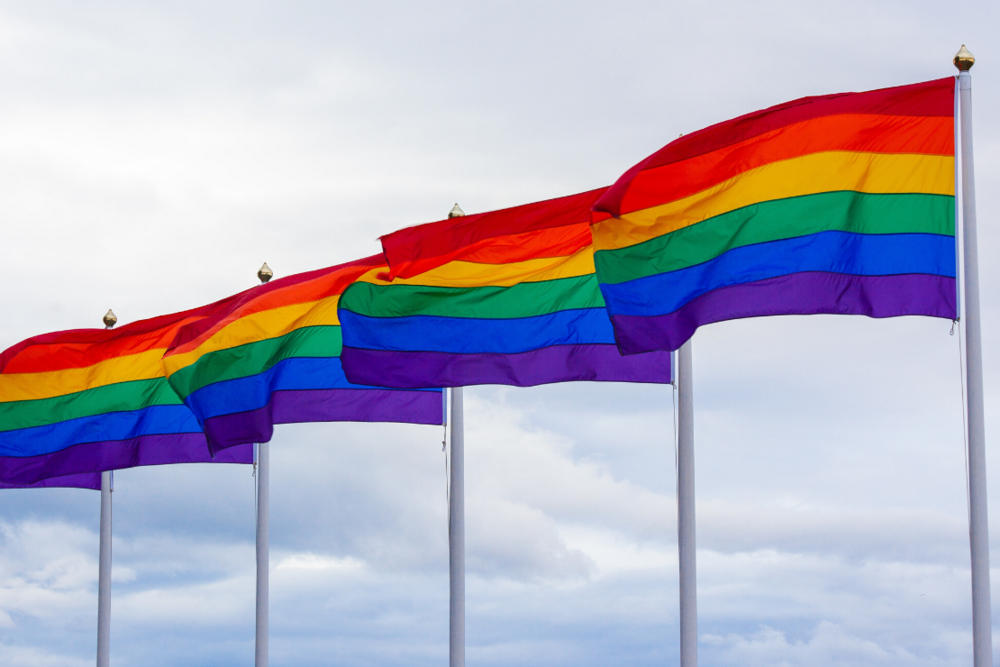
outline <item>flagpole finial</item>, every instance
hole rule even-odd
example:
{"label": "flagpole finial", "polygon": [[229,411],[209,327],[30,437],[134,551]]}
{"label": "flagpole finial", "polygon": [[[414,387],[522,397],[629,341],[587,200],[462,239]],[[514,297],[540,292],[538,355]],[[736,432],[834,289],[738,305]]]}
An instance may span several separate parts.
{"label": "flagpole finial", "polygon": [[117,316],[114,314],[112,309],[109,309],[102,319],[106,329],[111,329],[114,327],[118,320]]}
{"label": "flagpole finial", "polygon": [[447,215],[449,219],[457,217],[461,217],[466,216],[464,212],[459,206],[457,202]]}
{"label": "flagpole finial", "polygon": [[961,48],[955,56],[953,60],[956,67],[962,72],[970,71],[975,62],[975,58],[972,53],[968,51],[964,43]]}
{"label": "flagpole finial", "polygon": [[262,284],[266,283],[273,277],[274,273],[269,267],[266,261],[262,266],[257,272],[257,276]]}

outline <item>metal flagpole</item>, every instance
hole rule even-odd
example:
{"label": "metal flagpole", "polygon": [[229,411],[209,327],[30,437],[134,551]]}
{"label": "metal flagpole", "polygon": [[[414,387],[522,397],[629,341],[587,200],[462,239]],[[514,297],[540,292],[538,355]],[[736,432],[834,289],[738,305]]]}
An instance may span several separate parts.
{"label": "metal flagpole", "polygon": [[[463,387],[451,388],[451,458],[449,504],[449,531],[450,621],[449,633],[450,647],[449,667],[465,667],[465,541],[464,486],[464,418]],[[461,217],[465,214],[457,203],[449,213],[448,218]]]}
{"label": "metal flagpole", "polygon": [[696,565],[695,502],[693,403],[692,343],[690,339],[680,347],[677,357],[678,401],[677,505],[678,527],[680,625],[680,667],[697,667],[697,588]]}
{"label": "metal flagpole", "polygon": [[450,667],[464,667],[465,663],[465,537],[464,514],[464,433],[463,388],[458,387],[451,390],[451,472],[449,514],[450,608]]}
{"label": "metal flagpole", "polygon": [[255,667],[268,667],[268,640],[269,568],[269,443],[258,443],[257,486],[257,524],[256,547],[256,618]]}
{"label": "metal flagpole", "polygon": [[[257,444],[257,491],[256,552],[256,618],[255,641],[255,667],[268,667],[269,611],[269,443],[265,442]],[[262,284],[266,283],[274,276],[266,261],[259,270],[257,276]]]}
{"label": "metal flagpole", "polygon": [[112,472],[104,471],[101,475],[100,543],[99,550],[98,620],[97,661],[97,667],[108,667],[110,655],[110,627],[112,536]]}
{"label": "metal flagpole", "polygon": [[[96,666],[101,667],[108,667],[110,656],[111,569],[112,565],[112,507],[113,477],[111,471],[103,471],[101,475],[100,535],[99,550],[98,615]],[[113,328],[118,319],[110,308],[103,318],[105,329],[109,330]]]}
{"label": "metal flagpole", "polygon": [[959,70],[960,136],[963,218],[966,361],[968,440],[969,525],[972,580],[974,667],[992,667],[992,641],[986,477],[983,384],[977,233],[972,132],[971,83],[970,70],[975,60],[964,44],[953,60]]}

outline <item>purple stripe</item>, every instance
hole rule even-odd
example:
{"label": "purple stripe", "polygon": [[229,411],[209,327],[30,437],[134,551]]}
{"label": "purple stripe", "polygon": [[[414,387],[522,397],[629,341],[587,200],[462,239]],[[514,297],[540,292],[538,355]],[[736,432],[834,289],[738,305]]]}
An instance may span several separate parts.
{"label": "purple stripe", "polygon": [[389,422],[440,425],[443,421],[441,392],[368,389],[333,389],[329,390],[295,390],[274,392],[268,405],[260,409],[210,418],[205,423],[205,430],[214,453],[236,445],[257,442],[270,442],[275,424],[348,421],[359,422]]}
{"label": "purple stripe", "polygon": [[50,488],[77,488],[101,490],[101,473],[96,472],[94,473],[84,473],[44,479],[33,484],[16,484],[0,482],[0,489]]}
{"label": "purple stripe", "polygon": [[226,463],[253,463],[253,445],[232,450],[212,460],[204,435],[200,433],[183,434],[150,435],[124,440],[78,444],[50,454],[30,457],[0,457],[0,482],[17,485],[32,484],[50,478],[81,473],[98,473],[102,471],[122,469],[140,466],[185,463],[215,462]]}
{"label": "purple stripe", "polygon": [[808,314],[853,314],[879,318],[912,315],[920,315],[954,319],[956,315],[956,284],[954,278],[921,274],[885,276],[859,276],[830,273],[809,272],[791,275],[717,289],[692,300],[673,313],[659,316],[612,316],[616,337],[623,354],[632,355],[657,350],[675,350],[691,337],[698,326],[726,320],[773,315]]}
{"label": "purple stripe", "polygon": [[355,383],[406,388],[429,387],[456,387],[485,384],[498,384],[524,387],[567,381],[588,381],[666,383],[671,381],[669,353],[655,353],[639,358],[623,358],[614,345],[568,345],[548,347],[517,354],[484,353],[476,354],[374,350],[344,347],[340,358],[348,380]]}

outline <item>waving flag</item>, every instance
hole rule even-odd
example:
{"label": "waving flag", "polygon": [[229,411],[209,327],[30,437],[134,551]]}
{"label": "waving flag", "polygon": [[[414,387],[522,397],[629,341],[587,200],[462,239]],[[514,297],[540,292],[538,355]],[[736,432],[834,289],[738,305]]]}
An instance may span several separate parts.
{"label": "waving flag", "polygon": [[626,354],[677,349],[701,325],[729,319],[767,315],[833,313],[879,316],[924,315],[953,319],[956,315],[954,78],[861,93],[805,98],[760,111],[679,138],[631,169],[596,202],[593,229],[596,271],[621,350]]}
{"label": "waving flag", "polygon": [[180,329],[162,362],[171,386],[191,409],[204,429],[213,453],[240,443],[270,441],[275,424],[318,421],[397,422],[424,424],[443,423],[441,390],[401,391],[352,384],[345,378],[340,361],[342,338],[337,309],[341,293],[359,276],[372,269],[383,270],[387,267],[379,256],[268,282],[205,308],[211,314]]}
{"label": "waving flag", "polygon": [[574,380],[670,383],[670,355],[657,353],[637,358],[621,357],[594,272],[589,210],[604,189],[498,211],[461,217],[405,229],[381,238],[390,271],[373,269],[358,278],[341,299],[340,315],[344,328],[344,370],[352,381],[395,387],[452,386],[491,384],[526,386]]}
{"label": "waving flag", "polygon": [[[168,385],[159,360],[179,328],[202,317],[200,309],[187,312],[138,321],[114,330],[99,329],[66,331],[35,336],[0,353],[0,482],[11,485],[32,485],[45,479],[146,465],[211,461],[205,437],[196,419]],[[252,447],[231,451],[222,462],[252,463]],[[47,485],[78,485],[71,480],[54,480]],[[93,478],[82,477],[75,480],[89,487]]]}

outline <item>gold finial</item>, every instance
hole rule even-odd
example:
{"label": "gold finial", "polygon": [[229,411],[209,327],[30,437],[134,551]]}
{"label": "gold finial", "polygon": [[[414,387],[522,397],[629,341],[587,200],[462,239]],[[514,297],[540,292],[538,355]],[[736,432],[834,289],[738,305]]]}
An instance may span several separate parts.
{"label": "gold finial", "polygon": [[114,327],[118,320],[117,316],[114,314],[112,309],[109,309],[103,317],[103,322],[106,329],[111,329]]}
{"label": "gold finial", "polygon": [[464,211],[460,208],[458,204],[456,203],[449,213],[448,216],[449,219],[457,217],[461,217],[465,216]]}
{"label": "gold finial", "polygon": [[269,267],[266,261],[262,266],[257,273],[257,276],[262,284],[266,283],[273,277],[274,273]]}
{"label": "gold finial", "polygon": [[963,72],[969,71],[975,63],[975,58],[972,53],[968,51],[964,43],[961,48],[955,56],[953,62],[958,69]]}

